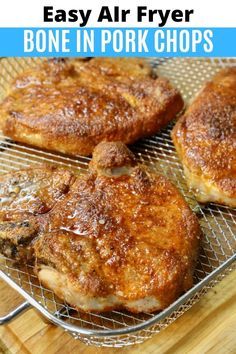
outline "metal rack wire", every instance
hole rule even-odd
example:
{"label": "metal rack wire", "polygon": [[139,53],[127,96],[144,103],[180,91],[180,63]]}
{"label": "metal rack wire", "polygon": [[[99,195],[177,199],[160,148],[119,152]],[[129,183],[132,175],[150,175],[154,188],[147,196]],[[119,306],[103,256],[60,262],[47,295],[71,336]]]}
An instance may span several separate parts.
{"label": "metal rack wire", "polygon": [[[119,347],[142,342],[167,326],[189,309],[207,290],[213,286],[235,267],[236,253],[236,210],[215,204],[199,205],[187,187],[181,166],[170,138],[170,131],[173,125],[170,125],[155,136],[140,141],[131,147],[138,160],[171,179],[180,190],[191,207],[198,215],[204,235],[202,242],[200,255],[195,274],[195,284],[191,289],[168,308],[160,313],[135,315],[128,312],[114,311],[103,314],[86,314],[80,313],[57,298],[53,292],[43,287],[34,274],[31,266],[27,265],[23,268],[17,268],[13,261],[0,255],[0,276],[28,300],[21,308],[26,309],[29,303],[37,309],[52,322],[68,331],[75,337],[90,345]],[[208,60],[183,58],[185,59],[157,59],[153,61],[159,74],[169,77],[175,86],[179,88],[187,103],[199,89],[204,81],[208,79],[223,66],[236,65],[236,61],[230,59],[224,60],[216,59]],[[70,157],[56,153],[44,151],[17,143],[0,134],[0,172],[2,173],[45,162],[52,163],[68,167],[79,173],[86,173],[89,158],[79,157]],[[0,96],[4,96],[10,81],[13,77],[25,68],[34,65],[39,59],[8,58],[1,61],[0,66]],[[7,321],[6,317],[3,322]]]}

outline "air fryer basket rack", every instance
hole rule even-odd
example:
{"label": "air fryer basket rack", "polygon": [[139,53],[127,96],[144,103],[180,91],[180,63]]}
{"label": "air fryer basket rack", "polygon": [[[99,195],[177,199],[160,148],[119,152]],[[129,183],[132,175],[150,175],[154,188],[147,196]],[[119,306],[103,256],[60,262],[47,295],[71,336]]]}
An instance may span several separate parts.
{"label": "air fryer basket rack", "polygon": [[[131,147],[138,160],[154,170],[162,173],[172,180],[182,193],[192,209],[197,213],[204,236],[202,241],[200,255],[195,274],[195,283],[193,287],[164,311],[153,314],[142,314],[136,315],[122,311],[114,311],[101,314],[90,313],[86,314],[78,312],[55,296],[53,292],[43,287],[33,273],[32,266],[28,265],[24,268],[17,268],[12,260],[0,255],[0,277],[21,294],[26,301],[10,313],[0,319],[0,324],[6,323],[32,306],[53,323],[68,331],[74,338],[79,339],[88,344],[100,346],[120,347],[140,343],[147,339],[167,326],[189,309],[207,290],[211,288],[233,269],[235,269],[236,251],[236,210],[228,207],[215,204],[199,205],[187,187],[181,166],[170,138],[171,124],[156,135],[138,142]],[[151,60],[158,74],[168,77],[181,92],[186,103],[191,99],[205,81],[211,78],[220,68],[236,64],[234,59],[222,59],[159,58]],[[45,162],[52,163],[69,168],[79,173],[86,173],[89,158],[81,157],[71,157],[56,153],[41,150],[14,142],[0,133],[0,174]],[[24,69],[31,66],[43,59],[27,58],[7,58],[0,61],[0,100],[6,94],[9,83],[16,75]]]}

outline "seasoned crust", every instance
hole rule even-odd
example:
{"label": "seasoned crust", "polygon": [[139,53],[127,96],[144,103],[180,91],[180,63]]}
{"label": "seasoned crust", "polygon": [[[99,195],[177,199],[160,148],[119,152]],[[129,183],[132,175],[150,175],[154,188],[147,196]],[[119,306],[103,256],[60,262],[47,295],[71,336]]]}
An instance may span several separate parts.
{"label": "seasoned crust", "polygon": [[17,141],[56,151],[72,154],[90,155],[97,144],[102,141],[121,141],[125,143],[131,143],[142,137],[154,134],[171,120],[183,108],[183,101],[178,91],[172,87],[168,80],[161,78],[153,78],[151,67],[147,62],[141,59],[121,58],[117,59],[105,58],[95,58],[88,61],[84,61],[77,59],[51,60],[45,62],[40,66],[25,72],[18,77],[12,85],[8,95],[0,106],[0,114],[1,118],[0,125],[4,133]]}
{"label": "seasoned crust", "polygon": [[[133,312],[154,311],[167,306],[192,285],[192,277],[198,253],[200,230],[197,218],[191,211],[178,191],[166,178],[155,174],[139,164],[132,164],[128,172],[113,176],[102,172],[104,167],[113,168],[107,156],[107,151],[113,151],[114,161],[120,161],[116,155],[121,152],[123,161],[127,165],[130,155],[124,146],[102,143],[95,149],[95,161],[91,173],[77,179],[66,196],[53,209],[48,215],[48,228],[36,243],[35,252],[37,257],[36,271],[41,281],[61,297],[81,311],[104,311],[116,308],[124,308]],[[101,165],[96,165],[96,161],[102,161]]]}
{"label": "seasoned crust", "polygon": [[118,172],[124,173],[125,167],[128,172],[130,168],[136,164],[135,158],[131,151],[121,142],[102,142],[96,146],[93,153],[93,157],[90,162],[89,167],[92,172],[93,169],[96,173],[109,174],[114,176]]}
{"label": "seasoned crust", "polygon": [[188,183],[194,190],[197,198],[201,202],[206,202],[211,201],[220,203],[235,207],[236,205],[236,67],[232,67],[221,71],[215,76],[211,82],[206,83],[196,98],[182,117],[178,121],[172,132],[172,137],[178,153],[183,164]]}
{"label": "seasoned crust", "polygon": [[143,78],[148,77],[155,77],[155,74],[147,60],[143,60],[142,58],[119,58],[121,57],[113,58],[105,58],[102,57],[98,58],[94,58],[90,61],[89,66],[90,70],[98,70],[100,74],[110,77],[114,77],[118,78],[123,76],[132,78],[135,77]]}

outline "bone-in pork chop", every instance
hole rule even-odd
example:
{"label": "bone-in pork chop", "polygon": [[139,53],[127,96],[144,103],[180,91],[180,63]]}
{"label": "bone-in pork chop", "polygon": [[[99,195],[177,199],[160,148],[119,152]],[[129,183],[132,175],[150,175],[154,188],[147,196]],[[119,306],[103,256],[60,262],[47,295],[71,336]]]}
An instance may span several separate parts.
{"label": "bone-in pork chop", "polygon": [[162,309],[167,306],[192,285],[192,278],[198,251],[200,232],[198,221],[176,188],[164,177],[151,172],[145,167],[136,163],[132,154],[122,143],[101,143],[95,148],[88,175],[77,178],[70,190],[47,215],[44,232],[37,240],[34,246],[36,261],[36,271],[41,282],[69,304],[82,311],[106,311],[111,309],[124,308],[133,312],[152,311]]}
{"label": "bone-in pork chop", "polygon": [[220,71],[210,82],[206,83],[186,112],[177,122],[172,133],[172,137],[178,154],[183,165],[185,174],[189,185],[195,194],[198,201],[203,202],[214,202],[224,204],[232,207],[236,207],[236,66]]}
{"label": "bone-in pork chop", "polygon": [[83,60],[78,59],[58,59],[48,60],[37,66],[20,74],[11,85],[7,96],[0,106],[0,127],[6,135],[17,141],[47,149],[75,155],[90,155],[97,144],[102,141],[109,141],[118,140],[127,143],[132,143],[140,138],[154,134],[169,122],[183,108],[183,101],[178,91],[172,87],[167,79],[155,77],[149,64],[142,59],[128,58],[96,58],[89,60]]}
{"label": "bone-in pork chop", "polygon": [[167,306],[192,285],[192,278],[198,252],[200,233],[199,222],[176,188],[164,177],[151,172],[147,167],[137,164],[131,152],[121,143],[100,143],[96,148],[89,166],[88,174],[75,177],[67,171],[52,167],[31,167],[27,170],[8,173],[0,178],[1,201],[2,205],[0,227],[0,250],[7,256],[19,261],[34,262],[36,274],[44,285],[55,292],[57,296],[81,311],[104,311],[121,308],[134,312],[153,311],[161,309]]}

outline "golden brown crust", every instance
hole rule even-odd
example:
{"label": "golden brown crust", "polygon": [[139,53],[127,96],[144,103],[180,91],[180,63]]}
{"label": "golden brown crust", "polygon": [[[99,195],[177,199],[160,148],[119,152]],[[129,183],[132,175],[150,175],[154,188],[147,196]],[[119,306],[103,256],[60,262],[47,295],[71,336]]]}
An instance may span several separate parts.
{"label": "golden brown crust", "polygon": [[96,146],[93,152],[93,157],[90,163],[90,168],[95,170],[104,169],[114,168],[124,166],[132,166],[136,164],[134,155],[132,153],[122,142],[102,142]]}
{"label": "golden brown crust", "polygon": [[216,75],[211,82],[206,83],[204,87],[185,113],[178,121],[172,132],[172,137],[178,153],[183,164],[188,178],[188,183],[195,188],[196,197],[200,201],[212,201],[236,207],[236,67],[227,69],[223,70]]}
{"label": "golden brown crust", "polygon": [[147,60],[143,60],[142,58],[122,58],[118,57],[114,59],[115,58],[105,58],[102,57],[98,58],[94,58],[89,62],[89,67],[92,72],[94,70],[105,76],[116,78],[123,77],[131,77],[129,78],[137,77],[142,78],[153,76],[155,76],[150,65]]}
{"label": "golden brown crust", "polygon": [[[135,312],[143,311],[135,302],[147,299],[158,299],[158,303],[145,309],[150,312],[166,307],[172,302],[184,291],[192,285],[192,276],[197,258],[200,234],[199,222],[178,191],[166,178],[152,173],[142,166],[136,165],[130,168],[129,173],[117,176],[108,176],[101,173],[97,174],[93,166],[91,173],[76,180],[67,196],[61,200],[48,215],[48,221],[45,233],[36,243],[37,273],[44,265],[52,267],[60,274],[66,275],[67,282],[81,298],[85,297],[89,299],[105,299],[102,308],[92,307],[86,309],[71,300],[71,304],[82,310],[92,310],[103,311],[114,308],[125,308]],[[102,144],[96,149],[95,158],[99,160],[98,152],[106,167],[106,157],[109,150],[117,153],[121,152],[123,160],[126,164],[125,147]],[[57,287],[56,292],[59,296],[63,297],[61,290]],[[108,299],[117,299],[113,305]]]}
{"label": "golden brown crust", "polygon": [[0,125],[4,133],[15,140],[51,150],[55,150],[65,153],[87,155],[91,154],[95,146],[102,141],[121,141],[125,143],[131,143],[142,137],[154,134],[171,120],[183,108],[183,101],[177,90],[173,88],[166,79],[152,77],[151,67],[144,60],[123,58],[115,59],[105,58],[101,59],[96,58],[89,61],[84,61],[76,59],[50,60],[38,67],[22,74],[15,80],[8,95],[0,106],[0,112],[1,118]]}

